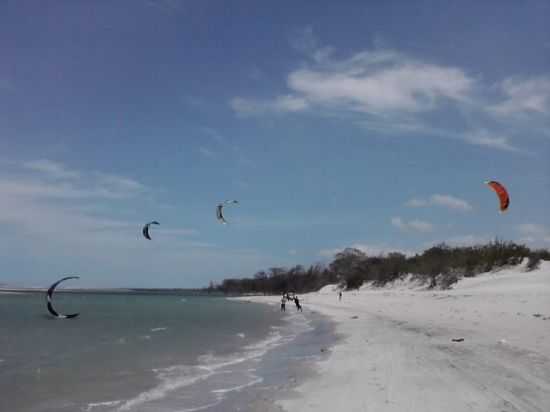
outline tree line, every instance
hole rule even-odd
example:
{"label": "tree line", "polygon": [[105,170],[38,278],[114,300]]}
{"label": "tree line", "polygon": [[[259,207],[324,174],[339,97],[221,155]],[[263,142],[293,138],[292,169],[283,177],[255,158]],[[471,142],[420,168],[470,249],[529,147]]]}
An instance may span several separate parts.
{"label": "tree line", "polygon": [[221,292],[225,294],[281,294],[289,292],[302,293],[316,291],[328,284],[337,284],[347,290],[358,289],[364,282],[370,282],[376,286],[382,286],[407,274],[411,275],[423,282],[430,288],[450,288],[460,277],[471,277],[481,273],[520,263],[523,259],[527,258],[527,269],[532,270],[538,267],[540,260],[550,260],[550,252],[545,249],[533,250],[521,244],[497,240],[483,245],[452,247],[444,243],[432,247],[419,254],[408,256],[398,252],[394,252],[383,255],[371,256],[356,248],[347,248],[336,254],[329,264],[315,264],[308,267],[297,265],[290,268],[274,267],[258,272],[251,277],[225,279],[219,284],[211,282],[207,292]]}

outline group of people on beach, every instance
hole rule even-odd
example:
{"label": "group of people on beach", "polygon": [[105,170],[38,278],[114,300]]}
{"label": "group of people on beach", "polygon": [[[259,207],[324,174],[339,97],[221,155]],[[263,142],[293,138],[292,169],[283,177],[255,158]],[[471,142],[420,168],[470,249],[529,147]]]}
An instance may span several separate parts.
{"label": "group of people on beach", "polygon": [[[298,311],[302,312],[302,307],[300,303],[299,299],[297,295],[294,295],[292,298],[289,293],[282,294],[280,310],[284,312],[285,310],[286,312],[286,302],[289,301],[294,301],[297,311]],[[340,291],[338,295],[338,300],[341,301],[342,299],[342,292]]]}
{"label": "group of people on beach", "polygon": [[289,294],[287,293],[283,295],[281,299],[281,311],[286,311],[286,302],[289,301],[294,301],[297,311],[302,311],[302,307],[299,300],[298,296],[295,295],[291,298]]}

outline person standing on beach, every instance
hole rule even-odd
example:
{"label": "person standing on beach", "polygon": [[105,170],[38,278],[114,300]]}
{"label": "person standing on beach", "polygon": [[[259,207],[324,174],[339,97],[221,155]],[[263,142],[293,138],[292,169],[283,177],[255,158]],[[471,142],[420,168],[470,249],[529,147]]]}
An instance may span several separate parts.
{"label": "person standing on beach", "polygon": [[294,300],[297,310],[301,312],[302,312],[302,308],[299,301],[298,297],[296,295],[294,296]]}
{"label": "person standing on beach", "polygon": [[340,290],[339,295],[339,301],[341,301],[342,297],[342,293]]}
{"label": "person standing on beach", "polygon": [[284,295],[284,293],[281,300],[281,311],[285,312],[286,310],[286,299]]}

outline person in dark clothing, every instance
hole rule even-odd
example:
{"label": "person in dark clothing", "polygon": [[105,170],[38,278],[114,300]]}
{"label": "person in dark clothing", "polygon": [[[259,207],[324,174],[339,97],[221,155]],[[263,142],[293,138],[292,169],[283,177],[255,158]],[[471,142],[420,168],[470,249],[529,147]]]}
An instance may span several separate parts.
{"label": "person in dark clothing", "polygon": [[342,293],[340,290],[339,295],[339,301],[341,301],[342,297]]}
{"label": "person in dark clothing", "polygon": [[286,300],[284,295],[283,294],[281,301],[281,311],[286,311]]}
{"label": "person in dark clothing", "polygon": [[297,310],[301,312],[302,310],[302,306],[300,304],[299,300],[297,296],[294,296],[294,300]]}

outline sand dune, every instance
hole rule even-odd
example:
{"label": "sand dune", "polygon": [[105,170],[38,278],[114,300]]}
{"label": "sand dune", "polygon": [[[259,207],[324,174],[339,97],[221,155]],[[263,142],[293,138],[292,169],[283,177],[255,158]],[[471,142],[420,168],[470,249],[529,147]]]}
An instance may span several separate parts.
{"label": "sand dune", "polygon": [[[540,269],[526,273],[523,265],[498,272],[461,280],[452,290],[440,291],[421,290],[413,281],[409,287],[402,281],[382,289],[364,288],[357,292],[345,292],[341,303],[331,287],[302,297],[305,310],[319,311],[337,322],[337,331],[345,338],[333,348],[329,357],[317,365],[319,375],[297,387],[299,396],[278,402],[287,412],[320,411],[400,411],[421,412],[506,411],[550,411],[550,262],[542,262]],[[276,303],[279,297],[254,297],[256,301]],[[452,339],[464,339],[456,343]]]}

